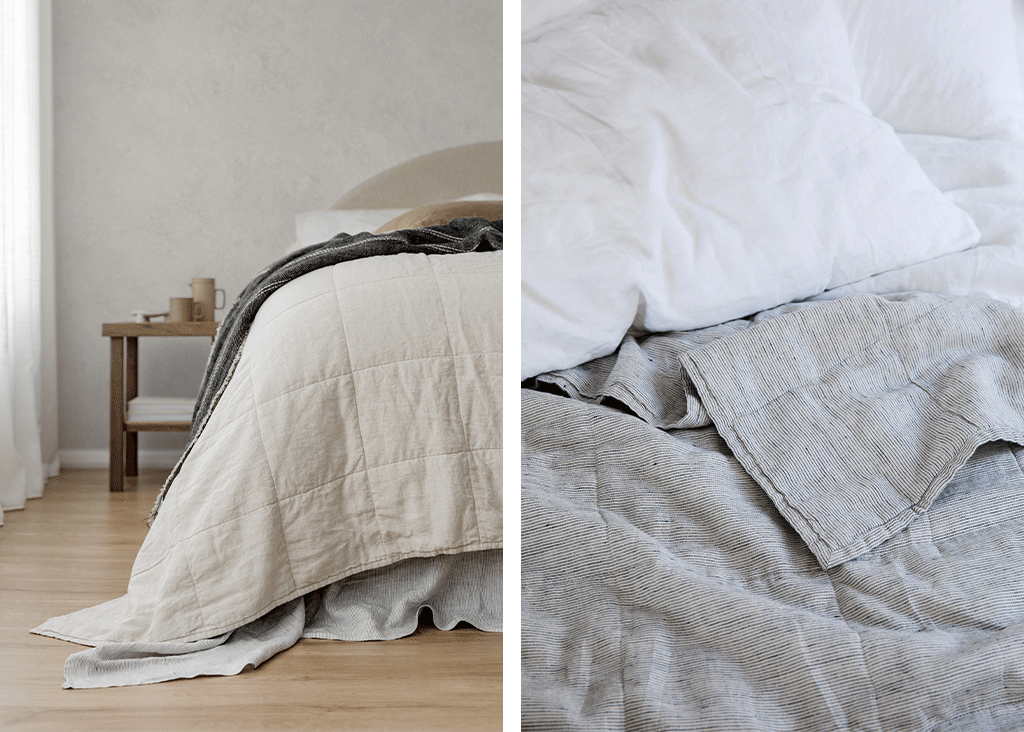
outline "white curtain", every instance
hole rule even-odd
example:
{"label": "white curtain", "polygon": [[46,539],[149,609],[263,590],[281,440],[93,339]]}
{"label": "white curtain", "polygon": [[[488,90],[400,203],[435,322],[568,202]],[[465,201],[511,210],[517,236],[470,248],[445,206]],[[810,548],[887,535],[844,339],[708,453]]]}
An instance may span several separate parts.
{"label": "white curtain", "polygon": [[25,507],[26,498],[41,497],[46,477],[41,448],[42,428],[42,318],[40,12],[39,0],[2,0],[0,19],[0,90],[3,94],[0,103],[0,181],[2,238],[0,242],[0,524],[3,511]]}

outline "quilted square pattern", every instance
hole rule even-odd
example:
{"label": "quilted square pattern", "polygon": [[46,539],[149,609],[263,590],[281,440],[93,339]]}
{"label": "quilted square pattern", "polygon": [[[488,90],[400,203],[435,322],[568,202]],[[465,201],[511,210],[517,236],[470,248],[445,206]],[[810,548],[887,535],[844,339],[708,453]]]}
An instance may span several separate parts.
{"label": "quilted square pattern", "polygon": [[438,392],[438,385],[456,382],[456,369],[451,357],[400,362],[359,371],[354,378],[358,403],[369,405],[359,413],[359,425],[375,437],[364,444],[368,467],[374,468],[439,454],[450,454],[464,450],[466,446],[464,427],[460,413],[458,394]]}
{"label": "quilted square pattern", "polygon": [[236,368],[202,433],[188,454],[138,556],[127,595],[109,603],[48,621],[38,632],[90,644],[114,641],[189,641],[212,637],[237,627],[294,598],[352,574],[408,558],[498,548],[502,546],[501,399],[501,252],[432,256],[407,254],[367,258],[318,270],[287,283],[266,301],[253,323]]}
{"label": "quilted square pattern", "polygon": [[337,300],[353,370],[358,371],[382,365],[435,357],[448,357],[452,354],[445,317],[432,267],[423,268],[424,255],[400,254],[394,256],[386,276],[372,275],[374,258],[359,260],[332,269],[336,282]]}

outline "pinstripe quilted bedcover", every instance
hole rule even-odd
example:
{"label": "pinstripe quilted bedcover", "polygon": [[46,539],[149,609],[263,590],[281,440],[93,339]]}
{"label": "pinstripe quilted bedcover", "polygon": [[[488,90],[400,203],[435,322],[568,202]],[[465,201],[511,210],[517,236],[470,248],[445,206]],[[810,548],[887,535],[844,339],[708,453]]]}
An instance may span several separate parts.
{"label": "pinstripe quilted bedcover", "polygon": [[700,331],[628,338],[614,355],[547,376],[522,394],[522,724],[528,730],[1012,730],[1024,728],[1024,471],[1024,316],[994,301],[912,294],[884,297],[857,296],[814,305],[792,306]]}

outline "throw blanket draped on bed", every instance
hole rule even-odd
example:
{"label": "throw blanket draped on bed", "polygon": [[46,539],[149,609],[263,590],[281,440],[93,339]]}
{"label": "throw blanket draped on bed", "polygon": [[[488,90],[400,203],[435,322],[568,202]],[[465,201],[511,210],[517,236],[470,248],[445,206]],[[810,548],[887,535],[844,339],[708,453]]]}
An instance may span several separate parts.
{"label": "throw blanket draped on bed", "polygon": [[628,338],[616,354],[573,369],[539,377],[539,390],[522,390],[522,604],[523,726],[530,729],[927,730],[1020,729],[1024,716],[1024,472],[1024,316],[994,301],[912,294],[886,297],[858,296],[816,305],[792,306],[700,331]]}

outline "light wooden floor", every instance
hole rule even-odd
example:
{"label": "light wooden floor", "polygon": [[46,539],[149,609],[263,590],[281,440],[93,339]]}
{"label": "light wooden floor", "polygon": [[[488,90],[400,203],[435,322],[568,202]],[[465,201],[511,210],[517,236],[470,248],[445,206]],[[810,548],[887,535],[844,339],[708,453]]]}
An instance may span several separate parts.
{"label": "light wooden floor", "polygon": [[30,501],[25,511],[6,512],[0,532],[0,730],[255,730],[485,730],[501,728],[502,690],[502,636],[466,628],[445,632],[423,627],[410,637],[395,641],[358,643],[305,640],[264,663],[260,668],[234,677],[209,677],[118,689],[62,690],[63,664],[68,655],[84,647],[27,633],[50,616],[74,611],[123,595],[137,549],[146,535],[146,518],[165,475],[146,471],[139,479],[129,479],[125,494],[108,494],[106,471],[68,470],[49,482],[44,498]]}

